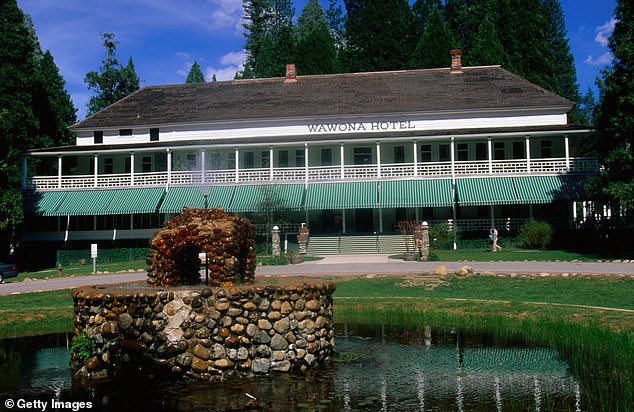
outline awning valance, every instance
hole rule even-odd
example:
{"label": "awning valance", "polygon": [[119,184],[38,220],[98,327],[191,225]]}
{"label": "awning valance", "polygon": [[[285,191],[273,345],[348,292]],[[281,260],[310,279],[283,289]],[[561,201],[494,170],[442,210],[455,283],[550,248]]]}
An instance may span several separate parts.
{"label": "awning valance", "polygon": [[[184,207],[191,208],[200,208],[204,207],[205,198],[201,187],[173,187],[168,190],[159,209],[159,213],[180,213]],[[208,190],[207,203],[209,208],[221,208],[227,211],[232,199],[234,190],[234,186],[210,186],[205,189]]]}
{"label": "awning valance", "polygon": [[268,185],[242,185],[236,186],[232,202],[228,209],[230,212],[261,212],[269,210],[277,211],[280,210],[300,210],[304,202],[304,185],[300,184],[272,184]]}
{"label": "awning valance", "polygon": [[385,208],[400,207],[451,207],[453,204],[451,183],[451,179],[430,179],[426,180],[385,181],[379,184],[379,206]]}
{"label": "awning valance", "polygon": [[306,196],[305,208],[310,210],[331,209],[377,208],[378,203],[377,182],[351,182],[339,183],[320,183],[308,185]]}

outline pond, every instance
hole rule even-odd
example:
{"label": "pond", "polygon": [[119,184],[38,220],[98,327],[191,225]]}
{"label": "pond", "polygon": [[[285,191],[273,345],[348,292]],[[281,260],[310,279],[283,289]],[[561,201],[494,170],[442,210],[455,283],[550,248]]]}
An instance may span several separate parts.
{"label": "pond", "polygon": [[[529,346],[517,341],[500,341],[491,336],[454,330],[410,329],[341,324],[336,326],[336,360],[322,370],[303,375],[288,374],[231,381],[223,384],[178,382],[134,376],[126,376],[114,382],[98,384],[88,388],[73,384],[68,367],[71,335],[63,334],[0,341],[0,401],[4,404],[7,399],[48,402],[47,410],[136,411],[215,411],[238,410],[267,411],[534,411],[579,411],[589,409],[578,379],[570,373],[568,365],[555,350]],[[82,408],[80,402],[90,402],[91,409]],[[57,409],[52,408],[53,401],[60,402]]]}

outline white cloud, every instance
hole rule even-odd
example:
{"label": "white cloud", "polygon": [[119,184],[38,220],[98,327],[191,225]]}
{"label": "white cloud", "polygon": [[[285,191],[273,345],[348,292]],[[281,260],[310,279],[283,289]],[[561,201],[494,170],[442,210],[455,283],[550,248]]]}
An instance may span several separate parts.
{"label": "white cloud", "polygon": [[221,29],[231,27],[240,32],[243,12],[243,5],[242,0],[213,0],[213,4],[214,10],[211,15],[211,26],[215,29]]}
{"label": "white cloud", "polygon": [[611,52],[607,52],[595,59],[592,55],[588,55],[584,62],[586,64],[594,66],[601,66],[608,65],[611,63],[612,59],[613,58]]}
{"label": "white cloud", "polygon": [[217,81],[230,80],[234,79],[236,73],[244,69],[245,51],[243,50],[239,52],[231,52],[224,55],[220,59],[221,67],[217,68],[211,67],[207,67],[205,71],[205,78],[207,81],[211,81],[215,73]]}
{"label": "white cloud", "polygon": [[608,40],[614,29],[616,23],[616,19],[612,18],[611,20],[600,26],[595,29],[596,34],[595,41],[605,47],[608,45]]}

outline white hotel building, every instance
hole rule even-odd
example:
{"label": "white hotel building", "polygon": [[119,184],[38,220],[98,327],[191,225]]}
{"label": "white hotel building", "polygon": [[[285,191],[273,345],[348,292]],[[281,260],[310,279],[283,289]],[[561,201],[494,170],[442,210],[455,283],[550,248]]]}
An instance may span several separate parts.
{"label": "white hotel building", "polygon": [[381,249],[380,240],[395,234],[398,220],[450,221],[464,231],[485,231],[492,225],[512,231],[528,218],[544,219],[561,228],[571,228],[577,216],[574,202],[584,201],[586,180],[599,169],[597,159],[579,153],[577,148],[593,134],[593,130],[568,124],[567,114],[573,104],[498,66],[461,67],[459,54],[453,54],[451,67],[438,69],[304,76],[297,76],[290,64],[286,78],[275,78],[145,87],[71,127],[77,136],[75,145],[28,151],[23,158],[23,187],[27,219],[21,243],[48,245],[120,242],[143,246],[163,221],[186,207],[219,207],[238,215],[271,210],[286,232],[295,234],[300,223],[307,222],[316,248],[319,238],[336,246],[331,253],[341,252],[341,242],[370,234],[372,241],[362,249]]}

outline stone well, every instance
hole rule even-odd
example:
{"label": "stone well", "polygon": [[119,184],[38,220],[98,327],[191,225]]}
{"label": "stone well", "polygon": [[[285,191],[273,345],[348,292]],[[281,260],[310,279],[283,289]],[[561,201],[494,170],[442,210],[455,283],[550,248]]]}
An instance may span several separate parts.
{"label": "stone well", "polygon": [[[141,371],[149,375],[158,371],[193,380],[222,380],[231,376],[246,376],[276,372],[301,371],[321,365],[328,361],[334,352],[334,332],[332,294],[336,288],[333,282],[308,278],[292,277],[269,278],[262,280],[255,278],[255,257],[252,226],[247,220],[230,216],[219,209],[184,209],[182,213],[166,223],[150,242],[148,282],[84,287],[73,290],[75,326],[75,336],[71,360],[74,376],[90,379],[115,376],[126,371]],[[199,251],[205,251],[207,270],[211,269],[211,278],[202,285],[200,278]]]}

